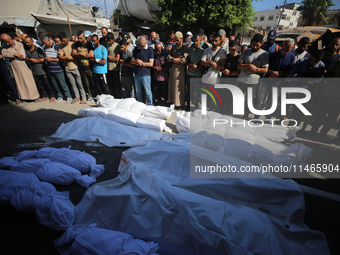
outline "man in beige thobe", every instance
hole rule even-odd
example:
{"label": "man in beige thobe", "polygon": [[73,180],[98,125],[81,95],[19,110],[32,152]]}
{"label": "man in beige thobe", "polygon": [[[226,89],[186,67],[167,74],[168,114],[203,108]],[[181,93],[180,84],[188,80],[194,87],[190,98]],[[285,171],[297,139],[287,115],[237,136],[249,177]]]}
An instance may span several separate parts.
{"label": "man in beige thobe", "polygon": [[7,58],[10,58],[11,62],[12,71],[17,85],[18,95],[21,100],[35,100],[39,98],[39,93],[36,86],[32,73],[25,62],[25,51],[22,43],[20,43],[10,38],[10,36],[6,34],[1,34],[1,41],[5,42],[2,52],[2,55]]}
{"label": "man in beige thobe", "polygon": [[170,72],[168,85],[169,87],[168,92],[169,90],[169,102],[175,104],[175,106],[184,108],[185,98],[185,83],[186,65],[186,61],[188,46],[183,44],[183,36],[181,32],[175,32],[175,44],[172,48],[167,58],[168,62],[172,63]]}

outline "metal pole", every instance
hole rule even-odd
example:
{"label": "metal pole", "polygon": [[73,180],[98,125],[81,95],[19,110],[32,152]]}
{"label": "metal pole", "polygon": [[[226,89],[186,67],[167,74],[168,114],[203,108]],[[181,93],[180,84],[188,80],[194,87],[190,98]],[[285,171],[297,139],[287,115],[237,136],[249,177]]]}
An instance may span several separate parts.
{"label": "metal pole", "polygon": [[108,18],[107,13],[107,11],[106,0],[104,0],[105,8],[105,12],[106,18]]}
{"label": "metal pole", "polygon": [[67,18],[70,32],[70,37],[72,35],[71,24],[70,25],[69,15],[67,15]]}
{"label": "metal pole", "polygon": [[285,7],[287,0],[285,0],[283,7],[283,11],[281,12],[280,10],[280,15],[279,20],[277,25],[276,30],[279,30],[279,26],[281,19],[283,13],[285,9]]}

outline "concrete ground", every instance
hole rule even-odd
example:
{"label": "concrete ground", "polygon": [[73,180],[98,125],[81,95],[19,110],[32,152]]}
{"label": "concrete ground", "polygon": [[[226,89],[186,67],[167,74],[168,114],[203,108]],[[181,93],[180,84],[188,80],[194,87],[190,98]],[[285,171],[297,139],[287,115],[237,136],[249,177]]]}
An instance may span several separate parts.
{"label": "concrete ground", "polygon": [[[38,103],[31,102],[17,105],[12,102],[0,105],[0,158],[18,153],[24,150],[38,149],[46,145],[41,137],[45,135],[52,135],[62,123],[66,123],[76,118],[77,111],[97,105],[66,104],[66,102],[52,103],[47,101]],[[329,179],[325,176],[314,174],[311,179],[294,179],[300,184],[305,194],[306,206],[305,222],[312,229],[325,232],[332,254],[340,254],[340,244],[338,240],[340,233],[340,223],[338,219],[338,213],[340,209],[340,179]],[[0,211],[0,250],[2,255],[11,254],[57,254],[52,241],[63,233],[52,231],[40,225],[35,219],[33,214],[27,214],[16,212],[10,207],[2,207]],[[332,130],[327,137],[310,136],[308,132],[299,132],[297,138],[292,142],[301,142],[313,149],[314,153],[308,158],[307,163],[327,163],[340,164],[339,159],[340,146],[333,144],[333,140],[336,130]],[[51,145],[55,147],[67,147],[71,145],[73,149],[78,149],[87,152],[95,157],[98,163],[103,163],[111,171],[106,171],[97,181],[101,181],[113,178],[118,174],[117,169],[121,153],[128,148],[115,148],[88,146],[85,142],[68,141]],[[86,190],[78,185],[74,184],[69,186],[55,186],[60,191],[69,190],[71,199],[74,204],[78,204]],[[173,116],[166,123],[175,133],[177,132]]]}

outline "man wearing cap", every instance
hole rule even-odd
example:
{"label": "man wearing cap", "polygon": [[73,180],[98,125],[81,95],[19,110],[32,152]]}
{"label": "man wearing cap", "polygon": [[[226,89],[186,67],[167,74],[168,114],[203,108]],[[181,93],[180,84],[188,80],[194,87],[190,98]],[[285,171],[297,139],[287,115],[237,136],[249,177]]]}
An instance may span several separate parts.
{"label": "man wearing cap", "polygon": [[179,30],[175,34],[175,45],[171,49],[167,58],[168,62],[172,64],[168,83],[169,89],[169,102],[174,103],[178,107],[184,107],[185,101],[185,81],[186,65],[186,61],[188,46],[183,44],[183,35]]}
{"label": "man wearing cap", "polygon": [[226,54],[230,53],[229,52],[229,40],[227,36],[226,38],[226,31],[224,29],[220,29],[218,32],[219,35],[220,33],[221,37],[221,42],[220,47],[225,50]]}
{"label": "man wearing cap", "polygon": [[277,31],[275,30],[270,30],[268,34],[267,41],[266,45],[265,43],[263,49],[268,52],[268,54],[275,52],[280,50],[280,46],[275,43],[275,40],[277,36]]}
{"label": "man wearing cap", "polygon": [[301,38],[297,45],[297,48],[296,48],[291,51],[295,56],[295,63],[301,59],[305,58],[309,58],[310,56],[310,54],[305,50],[308,48],[310,41],[311,40],[307,37],[302,37],[304,38]]}
{"label": "man wearing cap", "polygon": [[191,31],[188,31],[186,34],[186,38],[188,38],[192,40],[193,35]]}
{"label": "man wearing cap", "polygon": [[129,51],[132,53],[135,47],[131,42],[131,38],[129,34],[124,34],[122,39],[127,42],[128,42],[127,49]]}

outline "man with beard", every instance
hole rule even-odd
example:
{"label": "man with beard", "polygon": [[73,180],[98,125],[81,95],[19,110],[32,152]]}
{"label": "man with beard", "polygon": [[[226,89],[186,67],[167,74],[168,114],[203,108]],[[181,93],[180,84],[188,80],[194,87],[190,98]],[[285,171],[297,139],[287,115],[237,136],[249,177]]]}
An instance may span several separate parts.
{"label": "man with beard", "polygon": [[[253,99],[257,97],[257,89],[260,77],[268,71],[269,64],[269,60],[268,53],[261,48],[263,45],[263,35],[259,34],[255,34],[251,41],[251,48],[245,50],[239,59],[238,65],[238,69],[241,70],[237,83],[239,88],[245,93],[246,93],[248,86],[253,87]],[[245,107],[245,116],[247,119],[249,112],[248,107]]]}
{"label": "man with beard", "polygon": [[50,97],[50,102],[54,102],[56,100],[55,96],[56,96],[54,91],[53,90],[47,77],[46,70],[44,55],[44,51],[41,48],[34,45],[34,42],[32,37],[26,36],[27,37],[23,39],[28,49],[26,52],[26,61],[30,64],[39,93],[41,98],[40,97],[39,101],[44,101],[49,99]]}
{"label": "man with beard", "polygon": [[295,55],[295,63],[301,59],[305,58],[309,58],[310,56],[310,54],[305,50],[308,48],[310,41],[311,40],[307,37],[302,37],[304,38],[301,38],[297,45],[297,48],[292,50],[291,52]]}
{"label": "man with beard", "polygon": [[325,55],[322,60],[322,61],[325,65],[325,69],[328,70],[328,68],[340,58],[339,52],[340,46],[340,38],[333,38],[332,40],[327,46],[325,50]]}
{"label": "man with beard", "polygon": [[113,33],[109,32],[107,35],[108,45],[109,43],[108,52],[108,83],[111,95],[113,95],[115,99],[116,98],[121,98],[121,87],[119,73],[120,75],[120,67],[119,63],[121,52],[120,46],[116,43],[114,37]]}
{"label": "man with beard", "polygon": [[175,34],[175,45],[171,49],[167,58],[167,59],[171,64],[171,68],[168,85],[169,92],[168,94],[170,103],[174,103],[176,107],[180,107],[183,108],[185,103],[185,81],[186,65],[186,61],[188,46],[183,44],[183,35],[179,30]]}
{"label": "man with beard", "polygon": [[[188,68],[186,76],[186,85],[187,91],[186,98],[187,106],[187,110],[190,110],[190,98],[192,98],[193,103],[197,108],[198,104],[198,86],[195,82],[195,84],[191,84],[191,80],[197,78],[201,78],[203,74],[203,67],[201,64],[201,60],[203,56],[205,50],[201,48],[201,44],[202,40],[201,36],[197,34],[196,34],[192,37],[193,41],[194,47],[190,47],[188,50],[187,65]],[[189,89],[193,88],[193,90]]]}
{"label": "man with beard", "polygon": [[[63,43],[59,45],[59,58],[64,62],[66,74],[71,85],[76,98],[70,103],[73,104],[79,101],[82,105],[86,102],[86,94],[82,84],[81,76],[72,54],[72,50],[73,43],[69,40],[65,32],[60,32],[57,37],[61,39],[62,42]],[[81,101],[80,101],[80,97],[82,98]]]}
{"label": "man with beard", "polygon": [[97,88],[99,87],[95,87],[92,70],[91,71],[90,59],[94,57],[94,48],[91,42],[87,40],[83,31],[78,31],[77,34],[78,41],[73,44],[72,54],[77,60],[78,67],[81,75],[82,80],[85,86],[84,86],[86,90],[88,99],[87,98],[86,104],[93,102],[93,95],[91,94],[98,95],[102,91]]}
{"label": "man with beard", "polygon": [[20,99],[25,100],[35,100],[39,98],[39,93],[36,86],[32,73],[25,62],[25,51],[22,43],[20,43],[11,38],[8,34],[2,34],[1,39],[5,44],[3,48],[2,53],[3,57],[11,59],[11,65],[13,72],[14,77],[17,85],[17,89],[18,93]]}
{"label": "man with beard", "polygon": [[102,36],[99,41],[100,45],[102,45],[107,49],[109,46],[108,41],[106,36],[108,32],[108,31],[107,27],[103,27],[101,28]]}
{"label": "man with beard", "polygon": [[132,52],[128,51],[128,47],[129,43],[125,40],[121,40],[120,42],[121,56],[119,61],[121,68],[121,78],[122,94],[122,98],[128,98],[133,97],[132,91],[133,92],[134,90],[134,85],[133,68],[131,63],[132,55],[133,57]]}
{"label": "man with beard", "polygon": [[107,57],[108,53],[106,48],[102,45],[100,44],[98,36],[94,33],[92,36],[92,41],[94,48],[94,58],[90,61],[94,62],[93,67],[93,73],[95,74],[95,78],[98,86],[100,87],[103,94],[110,94],[109,89],[107,82]]}
{"label": "man with beard", "polygon": [[212,41],[212,48],[208,48],[205,50],[201,60],[201,64],[207,68],[209,68],[208,69],[207,73],[202,76],[202,82],[204,82],[210,84],[215,84],[219,82],[219,79],[221,76],[220,70],[224,69],[226,57],[226,53],[224,49],[220,47],[221,39],[221,34],[217,33],[217,34],[213,35]]}

